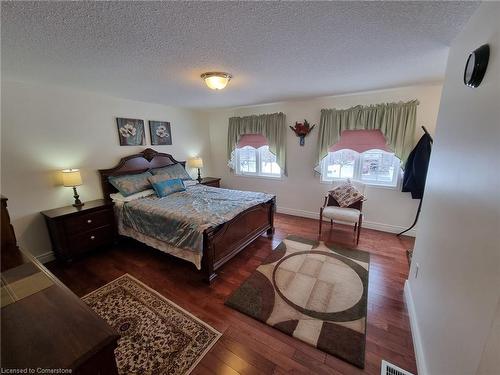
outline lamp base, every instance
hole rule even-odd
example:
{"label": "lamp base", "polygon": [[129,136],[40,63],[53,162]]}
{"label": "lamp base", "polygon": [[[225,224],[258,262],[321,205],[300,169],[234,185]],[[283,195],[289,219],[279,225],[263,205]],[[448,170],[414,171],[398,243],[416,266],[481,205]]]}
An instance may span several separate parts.
{"label": "lamp base", "polygon": [[200,168],[198,168],[198,175],[197,180],[200,184],[202,180],[200,172]]}
{"label": "lamp base", "polygon": [[74,195],[75,202],[74,202],[73,206],[79,208],[83,206],[85,204],[81,202],[78,195],[76,187],[73,187]]}

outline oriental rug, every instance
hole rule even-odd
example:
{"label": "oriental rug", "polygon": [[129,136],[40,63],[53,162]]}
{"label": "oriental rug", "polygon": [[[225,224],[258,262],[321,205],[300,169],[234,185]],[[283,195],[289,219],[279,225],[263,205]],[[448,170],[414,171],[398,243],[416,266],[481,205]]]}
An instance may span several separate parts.
{"label": "oriental rug", "polygon": [[126,274],[83,297],[83,301],[86,303],[121,335],[115,354],[119,374],[186,374],[192,371],[196,365],[216,342],[221,334],[213,328],[128,274]]}

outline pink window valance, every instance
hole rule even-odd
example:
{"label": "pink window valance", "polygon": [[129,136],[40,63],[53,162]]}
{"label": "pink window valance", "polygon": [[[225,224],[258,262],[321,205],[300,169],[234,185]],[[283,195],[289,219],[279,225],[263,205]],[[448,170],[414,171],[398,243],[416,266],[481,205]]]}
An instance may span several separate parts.
{"label": "pink window valance", "polygon": [[256,149],[269,144],[266,137],[261,134],[245,134],[240,137],[240,138],[237,144],[237,148],[242,148],[246,146],[248,146],[252,147]]}
{"label": "pink window valance", "polygon": [[380,130],[344,130],[341,134],[339,142],[329,147],[327,151],[332,152],[344,149],[350,149],[360,153],[373,149],[379,149],[384,151],[391,152],[390,148],[387,145],[386,139]]}

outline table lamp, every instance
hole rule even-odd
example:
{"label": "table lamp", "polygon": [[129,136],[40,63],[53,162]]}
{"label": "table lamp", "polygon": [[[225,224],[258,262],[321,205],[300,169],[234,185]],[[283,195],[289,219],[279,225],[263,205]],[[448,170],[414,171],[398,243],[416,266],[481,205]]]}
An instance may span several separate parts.
{"label": "table lamp", "polygon": [[68,187],[72,187],[73,189],[75,201],[73,205],[75,207],[80,207],[84,205],[80,200],[77,191],[76,186],[82,185],[82,180],[81,175],[79,169],[66,169],[62,171],[63,186]]}
{"label": "table lamp", "polygon": [[196,158],[192,158],[188,159],[188,166],[189,166],[193,168],[197,168],[198,170],[198,176],[197,178],[198,182],[202,182],[200,181],[202,180],[200,172],[200,168],[203,168],[203,162],[202,158],[198,157],[194,157]]}

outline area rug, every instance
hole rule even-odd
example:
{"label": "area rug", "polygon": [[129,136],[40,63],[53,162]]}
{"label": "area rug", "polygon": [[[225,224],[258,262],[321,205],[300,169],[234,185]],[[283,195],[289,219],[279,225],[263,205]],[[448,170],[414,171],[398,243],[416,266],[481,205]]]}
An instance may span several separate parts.
{"label": "area rug", "polygon": [[99,315],[118,331],[121,336],[115,354],[118,369],[120,374],[188,374],[216,342],[221,334],[211,327],[128,274],[126,274],[83,297],[84,301]]}
{"label": "area rug", "polygon": [[361,368],[364,368],[369,258],[369,253],[340,247],[289,235],[257,269],[224,303],[229,306],[323,351],[343,359]]}

